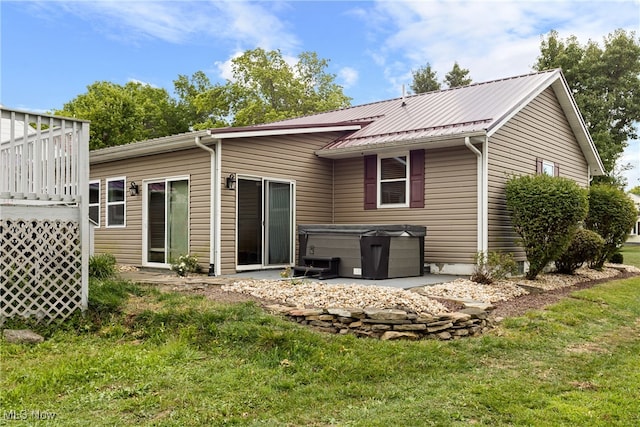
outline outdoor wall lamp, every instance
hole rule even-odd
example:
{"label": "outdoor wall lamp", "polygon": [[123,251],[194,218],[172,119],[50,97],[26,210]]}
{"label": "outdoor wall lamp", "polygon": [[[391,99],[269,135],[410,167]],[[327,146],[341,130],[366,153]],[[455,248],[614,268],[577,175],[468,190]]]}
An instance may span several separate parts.
{"label": "outdoor wall lamp", "polygon": [[129,189],[129,192],[131,196],[137,196],[139,193],[139,187],[135,182],[131,182]]}
{"label": "outdoor wall lamp", "polygon": [[235,190],[236,184],[236,177],[235,173],[231,173],[226,179],[226,186],[225,184],[226,189],[233,190]]}

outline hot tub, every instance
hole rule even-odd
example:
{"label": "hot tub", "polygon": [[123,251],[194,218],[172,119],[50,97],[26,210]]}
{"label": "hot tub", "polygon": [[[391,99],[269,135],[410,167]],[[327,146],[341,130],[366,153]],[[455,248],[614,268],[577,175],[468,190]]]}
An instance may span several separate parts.
{"label": "hot tub", "polygon": [[426,234],[426,227],[413,225],[333,225],[314,224],[314,225],[298,225],[299,251],[299,265],[303,265],[314,257],[323,258],[330,257],[339,258],[339,276],[351,278],[382,279],[420,276],[424,275],[424,238]]}

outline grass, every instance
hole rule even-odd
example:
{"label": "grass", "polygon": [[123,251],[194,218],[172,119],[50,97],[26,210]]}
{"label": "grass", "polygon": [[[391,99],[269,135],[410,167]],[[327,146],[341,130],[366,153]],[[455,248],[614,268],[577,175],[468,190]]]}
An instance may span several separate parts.
{"label": "grass", "polygon": [[640,268],[640,244],[628,244],[622,247],[621,252],[624,258],[624,263],[629,265],[633,265]]}
{"label": "grass", "polygon": [[91,312],[60,325],[36,328],[48,338],[40,345],[0,344],[0,414],[3,420],[24,416],[23,425],[34,425],[36,413],[56,414],[52,425],[135,425],[180,426],[239,425],[297,426],[480,425],[593,426],[640,425],[640,277],[606,283],[579,292],[544,311],[531,311],[524,316],[505,320],[500,327],[483,337],[453,341],[388,342],[317,333],[262,311],[252,303],[222,305],[202,298],[173,293],[163,294],[151,288],[120,281],[92,282]]}

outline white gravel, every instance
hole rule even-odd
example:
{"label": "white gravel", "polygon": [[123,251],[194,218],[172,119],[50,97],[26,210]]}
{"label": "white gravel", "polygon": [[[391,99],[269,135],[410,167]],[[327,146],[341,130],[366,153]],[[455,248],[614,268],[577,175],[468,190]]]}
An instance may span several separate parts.
{"label": "white gravel", "polygon": [[393,308],[407,310],[422,314],[437,314],[447,312],[447,308],[435,300],[416,293],[396,288],[380,286],[368,286],[355,284],[341,285],[333,285],[317,282],[304,282],[295,284],[290,281],[280,280],[244,280],[221,286],[222,290],[248,294],[258,298],[278,301],[279,303],[299,308],[335,308],[339,307],[368,308]]}
{"label": "white gravel", "polygon": [[[527,280],[521,277],[513,278],[489,285],[481,284],[462,278],[446,283],[416,288],[409,291],[391,287],[353,284],[332,285],[320,282],[281,280],[240,280],[222,285],[222,290],[246,294],[298,308],[363,308],[402,309],[421,314],[436,314],[448,312],[448,308],[433,298],[445,299],[470,300],[491,303],[510,300],[529,293],[526,288],[538,288],[544,291],[549,291],[574,285],[581,282],[615,277],[620,270],[640,274],[640,269],[633,266],[606,264],[602,272],[581,267],[574,275],[541,274],[536,281]],[[209,283],[208,278],[204,280],[198,275],[180,279],[180,284],[195,283]],[[178,279],[175,275],[167,275],[165,280],[174,283]],[[135,271],[134,268],[119,267],[119,271]]]}

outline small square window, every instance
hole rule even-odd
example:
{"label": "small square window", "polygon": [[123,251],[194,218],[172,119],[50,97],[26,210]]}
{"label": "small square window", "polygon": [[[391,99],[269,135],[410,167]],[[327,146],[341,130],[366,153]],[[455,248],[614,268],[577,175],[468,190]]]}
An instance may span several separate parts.
{"label": "small square window", "polygon": [[555,164],[552,162],[548,162],[550,161],[543,160],[542,165],[542,173],[551,176],[555,176]]}

